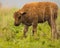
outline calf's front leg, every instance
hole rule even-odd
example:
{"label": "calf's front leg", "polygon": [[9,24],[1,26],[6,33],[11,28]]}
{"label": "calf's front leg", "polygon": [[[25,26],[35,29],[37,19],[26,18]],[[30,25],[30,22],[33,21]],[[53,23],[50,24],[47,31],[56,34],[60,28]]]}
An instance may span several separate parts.
{"label": "calf's front leg", "polygon": [[38,24],[37,20],[34,20],[33,24],[32,22],[32,29],[33,27],[32,32],[32,34],[36,40],[37,38],[37,24]]}
{"label": "calf's front leg", "polygon": [[23,32],[24,37],[26,37],[26,33],[28,30],[28,26],[26,24],[24,27],[24,34]]}
{"label": "calf's front leg", "polygon": [[32,33],[33,31],[33,36],[36,36],[37,34],[37,25],[34,25],[33,23],[33,28]]}

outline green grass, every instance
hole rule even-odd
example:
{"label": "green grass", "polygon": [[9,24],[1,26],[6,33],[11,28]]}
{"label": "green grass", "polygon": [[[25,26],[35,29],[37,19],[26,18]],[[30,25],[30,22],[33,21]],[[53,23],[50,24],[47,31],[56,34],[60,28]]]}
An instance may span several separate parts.
{"label": "green grass", "polygon": [[[60,48],[60,39],[52,41],[51,38],[51,30],[47,22],[46,22],[42,24],[38,24],[37,34],[39,38],[39,40],[37,40],[31,35],[32,33],[32,26],[30,26],[28,31],[27,34],[27,38],[23,38],[23,40],[21,36],[23,35],[23,31],[24,25],[21,24],[20,26],[16,27],[14,25],[14,20],[13,15],[16,10],[19,10],[17,8],[13,8],[11,9],[0,9],[0,48]],[[56,21],[58,30],[60,30],[60,9],[59,11],[58,14],[59,12],[57,20]]]}

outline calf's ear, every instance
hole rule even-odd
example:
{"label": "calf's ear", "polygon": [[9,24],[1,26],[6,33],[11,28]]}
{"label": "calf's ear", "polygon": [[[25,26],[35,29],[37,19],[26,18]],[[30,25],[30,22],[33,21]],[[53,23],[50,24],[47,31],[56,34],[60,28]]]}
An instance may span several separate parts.
{"label": "calf's ear", "polygon": [[25,15],[27,13],[22,11],[21,14],[21,15]]}

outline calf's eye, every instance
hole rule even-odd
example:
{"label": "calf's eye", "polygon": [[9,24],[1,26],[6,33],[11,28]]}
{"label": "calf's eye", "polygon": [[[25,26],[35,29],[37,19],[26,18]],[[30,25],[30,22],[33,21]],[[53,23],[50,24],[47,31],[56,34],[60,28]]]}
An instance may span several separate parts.
{"label": "calf's eye", "polygon": [[18,17],[19,20],[21,17]]}

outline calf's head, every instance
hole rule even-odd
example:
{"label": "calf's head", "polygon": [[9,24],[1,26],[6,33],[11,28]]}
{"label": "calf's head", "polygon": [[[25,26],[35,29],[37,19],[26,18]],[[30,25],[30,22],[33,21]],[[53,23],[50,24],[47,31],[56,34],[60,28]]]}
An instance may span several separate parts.
{"label": "calf's head", "polygon": [[23,15],[27,13],[23,12],[20,12],[18,11],[14,13],[14,24],[15,26],[19,26],[22,21],[22,16],[25,16]]}

